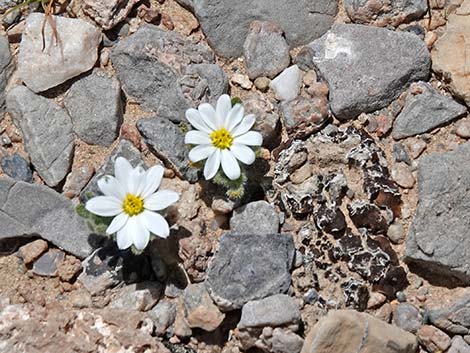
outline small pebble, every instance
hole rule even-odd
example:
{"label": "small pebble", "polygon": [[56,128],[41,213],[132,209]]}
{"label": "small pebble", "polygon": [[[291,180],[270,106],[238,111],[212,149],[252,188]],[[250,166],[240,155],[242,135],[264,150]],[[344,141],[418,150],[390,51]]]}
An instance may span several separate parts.
{"label": "small pebble", "polygon": [[410,169],[406,164],[402,163],[398,163],[393,166],[393,167],[391,171],[391,175],[393,180],[401,187],[409,189],[413,187],[415,183],[415,179]]}
{"label": "small pebble", "polygon": [[396,294],[396,298],[399,302],[404,303],[402,302],[406,302],[407,298],[405,293],[402,291],[398,291]]}
{"label": "small pebble", "polygon": [[367,305],[367,309],[374,309],[379,307],[383,305],[387,299],[385,295],[381,293],[377,292],[371,292],[370,295]]}
{"label": "small pebble", "polygon": [[418,139],[412,143],[408,145],[411,157],[414,159],[418,158],[421,154],[426,148],[427,146],[426,142],[421,139]]}
{"label": "small pebble", "polygon": [[470,120],[463,120],[458,123],[456,131],[456,135],[462,138],[469,139],[470,137]]}
{"label": "small pebble", "polygon": [[405,239],[405,231],[403,226],[401,223],[395,222],[389,226],[387,233],[388,238],[395,244],[399,244],[403,242]]}
{"label": "small pebble", "polygon": [[3,133],[0,137],[0,146],[11,146],[12,142],[8,135],[4,134]]}
{"label": "small pebble", "polygon": [[34,262],[33,269],[33,273],[37,275],[51,277],[56,277],[58,272],[57,268],[60,263],[64,258],[64,252],[57,249],[50,249],[47,253],[43,254],[39,259]]}
{"label": "small pebble", "polygon": [[403,162],[407,164],[407,165],[411,165],[411,160],[406,149],[404,145],[400,143],[395,143],[393,146],[393,153],[394,157],[397,162]]}
{"label": "small pebble", "polygon": [[244,89],[248,90],[252,88],[253,84],[250,80],[248,76],[246,75],[241,74],[237,73],[238,74],[234,74],[231,78],[231,82],[243,88]]}
{"label": "small pebble", "polygon": [[431,49],[433,45],[437,39],[437,35],[436,33],[432,31],[428,31],[425,36],[424,41],[428,48],[429,49]]}
{"label": "small pebble", "polygon": [[319,294],[316,289],[312,288],[311,288],[308,292],[304,294],[304,299],[305,303],[310,304],[312,304],[318,300],[319,296]]}
{"label": "small pebble", "polygon": [[18,253],[23,260],[24,264],[28,265],[34,261],[45,252],[48,248],[48,243],[44,240],[38,239],[19,248]]}
{"label": "small pebble", "polygon": [[255,79],[254,83],[256,87],[256,88],[262,92],[267,92],[269,88],[270,80],[269,78],[265,77],[259,77]]}

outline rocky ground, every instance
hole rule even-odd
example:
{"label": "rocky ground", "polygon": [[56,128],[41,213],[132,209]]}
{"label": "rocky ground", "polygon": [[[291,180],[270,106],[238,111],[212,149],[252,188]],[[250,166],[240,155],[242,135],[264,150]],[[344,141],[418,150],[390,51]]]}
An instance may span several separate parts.
{"label": "rocky ground", "polygon": [[[468,44],[470,40],[470,0],[357,1],[213,0],[55,0],[52,17],[35,4],[4,13],[20,0],[0,0],[3,31],[0,38],[0,352],[146,352],[295,353],[358,352],[411,353],[470,353],[470,158],[470,123],[467,107],[470,103]],[[112,174],[115,157],[124,156],[135,166],[166,165],[163,187],[181,192],[181,200],[167,211],[172,236],[154,240],[142,255],[119,251],[112,240],[96,232],[98,226],[76,208],[98,192],[96,181],[105,174]],[[184,111],[203,102],[214,103],[224,92],[241,99],[246,111],[257,115],[256,128],[265,138],[259,159],[248,170],[249,183],[243,200],[232,201],[189,162],[183,134],[189,128]]]}

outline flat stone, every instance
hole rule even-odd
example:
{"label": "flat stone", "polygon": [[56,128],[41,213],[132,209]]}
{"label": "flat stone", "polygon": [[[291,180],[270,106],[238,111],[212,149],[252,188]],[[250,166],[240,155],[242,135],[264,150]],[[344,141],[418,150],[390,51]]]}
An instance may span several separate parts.
{"label": "flat stone", "polygon": [[230,220],[230,230],[236,233],[245,234],[251,233],[254,234],[271,234],[279,232],[280,219],[278,214],[272,205],[265,201],[256,201],[250,203],[235,210],[233,215]]}
{"label": "flat stone", "polygon": [[48,243],[42,239],[38,239],[19,248],[18,252],[23,261],[25,265],[28,265],[34,261],[45,252],[48,250]]}
{"label": "flat stone", "polygon": [[56,16],[52,17],[58,32],[59,41],[55,38],[49,22],[46,21],[44,34],[45,46],[43,50],[43,38],[41,32],[44,19],[44,14],[36,12],[27,16],[25,29],[23,33],[18,56],[18,75],[28,87],[35,92],[41,92],[58,85],[92,68],[98,59],[98,47],[101,41],[101,31],[89,23],[83,20]]}
{"label": "flat stone", "polygon": [[438,353],[446,351],[450,347],[451,341],[450,337],[442,331],[437,328],[433,326],[427,325],[423,325],[417,332],[417,336],[418,340],[422,346],[424,346],[427,351],[431,353]]}
{"label": "flat stone", "polygon": [[370,26],[351,24],[336,24],[324,35],[309,45],[314,51],[313,62],[321,74],[326,79],[330,89],[330,106],[336,117],[343,120],[354,118],[364,112],[372,112],[387,106],[405,90],[411,82],[424,80],[429,76],[430,56],[427,48],[423,41],[414,34],[406,32],[398,32]]}
{"label": "flat stone", "polygon": [[393,317],[393,324],[407,331],[415,334],[418,330],[423,324],[423,318],[421,314],[417,308],[411,304],[407,303],[400,303],[394,308]]}
{"label": "flat stone", "polygon": [[52,100],[45,98],[34,93],[24,86],[17,86],[8,93],[7,100],[7,110],[11,114],[16,125],[20,127],[23,133],[25,147],[30,157],[31,162],[39,174],[46,184],[52,187],[58,185],[66,176],[71,166],[74,148],[74,137],[70,118],[65,110],[58,105]]}
{"label": "flat stone", "polygon": [[221,237],[218,251],[214,256],[207,272],[206,285],[209,292],[214,301],[222,310],[227,311],[240,308],[246,303],[253,300],[260,299],[276,294],[286,293],[290,285],[291,279],[290,271],[293,261],[295,251],[292,236],[283,234],[248,234],[226,233]]}
{"label": "flat stone", "polygon": [[381,27],[385,27],[391,25],[396,27],[403,23],[407,23],[420,18],[426,13],[428,7],[426,0],[409,0],[389,2],[384,1],[364,0],[345,0],[345,7],[349,17],[353,22],[363,24],[370,24]]}
{"label": "flat stone", "polygon": [[462,295],[452,295],[450,302],[443,301],[440,307],[430,309],[427,313],[429,320],[429,322],[443,330],[454,335],[470,335],[470,293],[467,289]]}
{"label": "flat stone", "polygon": [[166,332],[169,327],[174,323],[176,316],[176,304],[167,300],[163,299],[156,304],[156,306],[151,309],[148,313],[149,317],[152,319],[155,326],[155,332],[157,336],[163,336]]}
{"label": "flat stone", "polygon": [[184,135],[180,127],[168,120],[159,118],[148,118],[142,119],[137,122],[137,128],[143,137],[146,143],[154,153],[172,168],[181,176],[191,182],[197,181],[197,168],[191,167],[188,156],[189,151],[184,142]]}
{"label": "flat stone", "polygon": [[392,135],[394,139],[399,139],[424,133],[432,130],[437,127],[445,124],[467,113],[466,107],[458,103],[451,98],[440,94],[428,83],[421,82],[413,85],[414,90],[418,90],[418,94],[409,93],[406,100],[405,105],[403,109],[394,122],[393,126]]}
{"label": "flat stone", "polygon": [[91,74],[76,81],[70,88],[64,101],[65,106],[72,120],[74,132],[84,141],[88,144],[108,146],[112,144],[119,134],[119,129],[123,119],[123,111],[121,97],[121,89],[119,81],[116,78],[108,76],[105,72],[100,69],[95,69]]}
{"label": "flat stone", "polygon": [[[195,87],[189,87],[185,84],[194,74],[203,75],[200,70],[188,67],[193,64],[214,64],[214,56],[209,48],[201,44],[195,44],[175,32],[164,31],[153,25],[144,25],[133,34],[119,42],[113,49],[111,53],[111,59],[124,91],[128,97],[140,103],[144,109],[152,111],[161,118],[166,118],[178,122],[185,120],[185,111],[193,105],[191,93]],[[202,101],[208,100],[209,90],[205,90],[196,104]],[[210,88],[212,84],[207,83]]]}
{"label": "flat stone", "polygon": [[1,168],[5,174],[14,179],[19,181],[23,181],[31,183],[33,179],[32,171],[28,162],[22,157],[18,154],[13,154],[13,155],[2,157],[0,164]]}
{"label": "flat stone", "polygon": [[189,327],[194,328],[201,328],[206,331],[214,331],[221,324],[225,317],[225,314],[221,313],[217,307],[213,302],[206,288],[204,283],[199,283],[195,284],[191,284],[187,287],[185,289],[182,297],[186,313],[186,317]]}
{"label": "flat stone", "polygon": [[190,8],[198,19],[209,43],[219,55],[230,57],[237,57],[242,55],[244,41],[249,31],[249,25],[255,20],[269,21],[276,22],[284,29],[287,41],[292,48],[307,43],[320,36],[330,28],[337,11],[337,1],[325,0],[313,2],[306,0],[291,2],[280,0],[261,0],[249,7],[244,0],[201,0],[195,1],[179,0],[177,1]]}
{"label": "flat stone", "polygon": [[[443,35],[434,43],[432,51],[432,67],[434,71],[445,78],[452,93],[464,101],[467,105],[470,104],[470,84],[466,76],[470,69],[470,64],[466,59],[468,55],[468,49],[466,45],[470,40],[470,12],[467,10],[470,4],[470,0],[466,0],[462,3],[461,7],[447,17],[446,29]],[[450,57],[449,53],[454,53]]]}
{"label": "flat stone", "polygon": [[[0,112],[3,112],[5,109],[5,92],[8,81],[12,73],[14,67],[11,56],[8,38],[2,34],[0,37]],[[0,121],[3,119],[3,113],[0,117]]]}
{"label": "flat stone", "polygon": [[454,336],[452,339],[452,343],[450,349],[449,347],[448,353],[470,353],[470,345],[460,336]]}
{"label": "flat stone", "polygon": [[38,235],[51,242],[58,247],[82,259],[92,252],[89,240],[92,234],[85,222],[76,212],[71,201],[46,186],[15,181],[9,178],[0,178],[0,225],[0,239],[16,237],[24,237],[34,235]]}
{"label": "flat stone", "polygon": [[124,20],[131,11],[133,7],[139,0],[84,0],[82,6],[83,12],[93,19],[98,25],[105,30],[108,30],[112,28],[120,22]]}
{"label": "flat stone", "polygon": [[244,55],[247,72],[251,80],[261,76],[272,78],[274,77],[288,66],[290,62],[289,47],[286,40],[283,35],[283,30],[277,23],[266,21],[253,21],[250,26],[249,32],[244,43]]}
{"label": "flat stone", "polygon": [[244,305],[242,309],[242,313],[240,321],[237,326],[240,329],[259,327],[275,327],[293,324],[297,324],[300,319],[300,312],[299,307],[295,299],[285,294],[278,294],[263,299],[249,302]]}
{"label": "flat stone", "polygon": [[467,255],[470,251],[470,239],[467,234],[470,226],[470,210],[467,202],[470,197],[470,192],[467,186],[470,182],[470,143],[465,143],[451,152],[439,153],[432,153],[421,158],[418,168],[418,206],[415,217],[410,228],[406,244],[406,261],[426,269],[423,274],[429,277],[440,277],[455,284],[460,283],[470,284],[470,263]]}
{"label": "flat stone", "polygon": [[284,70],[280,75],[279,75],[274,79],[270,82],[270,87],[274,92],[277,98],[282,101],[290,101],[294,99],[299,95],[302,84],[302,73],[296,64]]}
{"label": "flat stone", "polygon": [[64,258],[64,252],[56,249],[51,249],[46,253],[44,254],[35,261],[33,265],[33,273],[42,276],[53,277],[57,276],[57,268],[60,263]]}
{"label": "flat stone", "polygon": [[163,287],[161,283],[148,281],[129,285],[118,290],[117,296],[110,304],[110,308],[138,311],[147,311],[154,307],[163,294]]}
{"label": "flat stone", "polygon": [[415,336],[395,326],[386,323],[368,314],[350,310],[332,310],[315,325],[306,336],[304,345],[301,353],[316,353],[331,352],[354,353],[358,352],[365,353],[415,353],[418,346]]}

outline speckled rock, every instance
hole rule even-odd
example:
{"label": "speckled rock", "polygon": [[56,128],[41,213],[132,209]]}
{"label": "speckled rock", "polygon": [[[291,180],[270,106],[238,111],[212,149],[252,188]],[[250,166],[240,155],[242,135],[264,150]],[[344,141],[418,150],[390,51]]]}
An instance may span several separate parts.
{"label": "speckled rock", "polygon": [[105,30],[108,30],[114,27],[115,25],[124,20],[138,0],[84,0],[82,6],[83,12],[93,19],[93,20]]}
{"label": "speckled rock", "polygon": [[12,155],[3,157],[0,162],[0,166],[4,173],[14,179],[19,181],[23,181],[31,183],[33,175],[29,164],[24,158],[17,154]]}
{"label": "speckled rock", "polygon": [[270,234],[278,232],[280,223],[279,216],[272,205],[265,201],[256,201],[250,203],[235,210],[230,222],[230,227],[231,231],[242,234],[246,234],[250,233],[255,234]]}

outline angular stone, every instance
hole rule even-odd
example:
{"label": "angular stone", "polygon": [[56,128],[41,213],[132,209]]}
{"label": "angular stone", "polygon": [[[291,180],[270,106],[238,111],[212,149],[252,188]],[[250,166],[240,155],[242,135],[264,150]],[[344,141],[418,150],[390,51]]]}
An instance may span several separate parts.
{"label": "angular stone", "polygon": [[467,59],[469,54],[467,44],[470,40],[470,11],[468,11],[470,0],[466,0],[462,3],[461,7],[447,17],[446,32],[434,43],[432,51],[432,65],[433,71],[443,76],[448,83],[449,88],[453,94],[465,101],[467,105],[470,104],[470,83],[467,78],[470,68],[470,64]]}
{"label": "angular stone", "polygon": [[415,353],[418,346],[415,336],[395,326],[390,325],[368,314],[350,310],[332,310],[315,325],[312,330],[308,333],[301,353],[318,353],[331,352],[354,353],[360,352],[363,353]]}
{"label": "angular stone", "polygon": [[214,331],[221,324],[225,317],[225,314],[221,313],[217,307],[213,302],[206,288],[204,283],[199,283],[197,284],[192,284],[185,288],[184,292],[182,297],[186,313],[186,320],[191,328],[201,328],[207,331]]}
{"label": "angular stone", "polygon": [[38,235],[64,250],[80,258],[86,257],[92,250],[89,241],[92,234],[85,222],[76,212],[71,202],[67,199],[48,187],[24,182],[16,182],[9,178],[0,178],[0,225],[0,239],[25,236]]}
{"label": "angular stone", "polygon": [[451,301],[438,308],[431,308],[427,313],[430,323],[453,335],[470,335],[470,291],[466,290],[462,295],[452,295]]}
{"label": "angular stone", "polygon": [[470,344],[469,346],[462,337],[458,336],[454,336],[452,339],[452,343],[450,349],[449,347],[448,353],[470,353]]}
{"label": "angular stone", "polygon": [[240,329],[259,327],[275,327],[293,324],[297,324],[300,319],[300,312],[299,307],[295,299],[285,294],[278,294],[260,300],[252,301],[245,304],[242,309],[242,313],[240,321],[237,326]]}
{"label": "angular stone", "polygon": [[137,127],[146,142],[154,153],[177,172],[181,176],[191,182],[197,181],[197,169],[191,166],[188,158],[189,150],[184,142],[184,135],[180,127],[168,120],[159,118],[148,118],[142,119],[137,122]]}
{"label": "angular stone", "polygon": [[64,252],[56,249],[50,249],[47,253],[43,254],[39,259],[34,262],[33,269],[33,273],[42,276],[52,277],[57,276],[57,268],[60,263],[64,258]]}
{"label": "angular stone", "polygon": [[76,134],[84,141],[89,144],[95,144],[107,146],[111,145],[118,136],[123,117],[120,82],[115,78],[110,77],[103,71],[99,69],[95,69],[91,74],[76,81],[70,88],[64,101],[66,107],[72,120],[73,128]]}
{"label": "angular stone", "polygon": [[108,30],[114,27],[115,25],[124,20],[138,0],[84,0],[82,6],[83,11],[105,30]]}
{"label": "angular stone", "polygon": [[424,346],[427,351],[431,353],[438,353],[446,351],[449,347],[451,343],[450,337],[436,327],[428,325],[423,325],[417,332],[417,336],[418,340],[422,346]]}
{"label": "angular stone", "polygon": [[274,77],[288,66],[290,62],[289,47],[283,35],[283,30],[277,23],[273,22],[255,21],[251,23],[249,32],[244,43],[244,55],[247,72],[250,79],[254,79],[261,76],[265,76],[270,78]]}
{"label": "angular stone", "polygon": [[7,100],[7,109],[12,116],[16,125],[20,126],[23,133],[25,143],[25,147],[35,168],[46,184],[53,187],[57,185],[64,179],[70,168],[72,162],[74,147],[74,137],[70,118],[64,109],[51,100],[35,94],[24,86],[17,86],[8,93]]}
{"label": "angular stone", "polygon": [[437,127],[447,123],[467,113],[466,107],[458,103],[451,98],[440,94],[428,83],[421,82],[414,85],[414,90],[418,90],[418,94],[409,93],[406,100],[405,105],[403,109],[394,122],[393,126],[392,135],[394,139],[399,139],[424,133],[432,130]]}
{"label": "angular stone", "polygon": [[43,50],[43,38],[41,32],[44,19],[44,14],[36,12],[30,14],[27,18],[18,56],[18,75],[28,87],[35,92],[41,92],[60,84],[92,68],[98,59],[98,47],[101,41],[101,31],[84,20],[56,16],[52,17],[57,29],[58,37],[57,41],[48,20],[45,25],[44,38],[45,47]]}
{"label": "angular stone", "polygon": [[32,183],[33,177],[31,169],[28,162],[22,157],[18,154],[14,154],[12,155],[3,157],[0,162],[0,165],[3,172],[15,180],[27,182]]}
{"label": "angular stone", "polygon": [[414,306],[408,303],[400,303],[394,308],[393,319],[393,323],[397,326],[407,331],[415,334],[418,330],[423,324],[423,318],[421,314],[418,309]]}
{"label": "angular stone", "polygon": [[117,297],[111,302],[110,306],[111,308],[137,311],[147,311],[154,307],[163,294],[163,287],[161,283],[148,281],[135,284],[132,284],[118,290]]}
{"label": "angular stone", "polygon": [[28,265],[38,258],[40,256],[46,251],[48,250],[48,246],[47,242],[41,239],[38,239],[19,248],[18,252],[20,256],[23,260],[24,264]]}
{"label": "angular stone", "polygon": [[413,264],[426,269],[423,273],[425,276],[450,282],[454,284],[459,283],[470,284],[470,263],[467,255],[470,251],[470,239],[467,234],[470,226],[470,210],[468,206],[470,177],[470,143],[465,143],[453,151],[442,153],[432,153],[421,158],[418,169],[418,206],[415,217],[410,228],[406,244],[406,259]]}
{"label": "angular stone", "polygon": [[[8,38],[4,35],[0,35],[0,112],[3,112],[5,108],[5,90],[9,79],[13,70],[14,65],[13,65],[10,51]],[[3,113],[0,117],[0,121],[3,119]]]}
{"label": "angular stone", "polygon": [[155,327],[155,332],[157,336],[163,336],[166,332],[169,327],[174,323],[176,315],[176,305],[168,300],[162,299],[164,300],[159,301],[156,306],[149,311],[148,312],[149,317],[153,320]]}
{"label": "angular stone", "polygon": [[284,30],[287,41],[291,47],[299,46],[319,37],[330,28],[337,11],[337,2],[333,0],[310,1],[304,0],[293,2],[287,2],[283,0],[260,0],[250,6],[244,0],[203,0],[197,1],[177,0],[190,8],[198,19],[209,42],[216,52],[223,56],[230,57],[236,57],[241,56],[243,49],[243,44],[249,30],[249,25],[255,20],[270,21],[277,22]]}
{"label": "angular stone", "polygon": [[182,88],[183,78],[190,64],[213,63],[214,57],[209,48],[200,44],[195,44],[174,32],[164,31],[153,25],[143,25],[135,33],[118,43],[111,53],[111,59],[126,95],[139,103],[146,109],[153,111],[160,118],[167,118],[174,121],[184,121],[185,111],[193,104],[187,99],[190,92],[184,93]]}
{"label": "angular stone", "polygon": [[407,23],[413,20],[421,18],[427,12],[427,0],[415,0],[385,1],[381,0],[377,1],[371,0],[345,0],[345,7],[349,17],[353,22],[363,24],[372,24],[381,27],[385,27],[388,25],[397,26],[403,23]]}
{"label": "angular stone", "polygon": [[261,299],[276,294],[287,292],[291,281],[290,270],[293,260],[295,251],[292,236],[283,234],[246,234],[226,233],[221,237],[218,251],[211,262],[207,273],[206,284],[208,290],[213,299],[220,308],[225,311],[241,308],[246,303],[252,300]]}
{"label": "angular stone", "polygon": [[309,45],[314,51],[313,62],[329,85],[330,91],[330,103],[332,111],[338,119],[352,119],[364,112],[372,112],[386,106],[401,94],[411,82],[424,80],[429,76],[430,57],[427,47],[421,39],[412,33],[404,32],[396,32],[386,29],[368,26],[351,24],[336,24],[326,34]]}
{"label": "angular stone", "polygon": [[273,80],[270,82],[270,87],[274,92],[277,98],[282,101],[290,101],[294,99],[299,95],[302,84],[302,74],[300,70],[297,65],[293,65],[285,70]]}
{"label": "angular stone", "polygon": [[230,230],[236,233],[245,234],[251,233],[254,234],[271,234],[279,232],[280,219],[278,214],[272,205],[265,201],[256,201],[250,203],[235,210],[233,215],[230,220]]}

